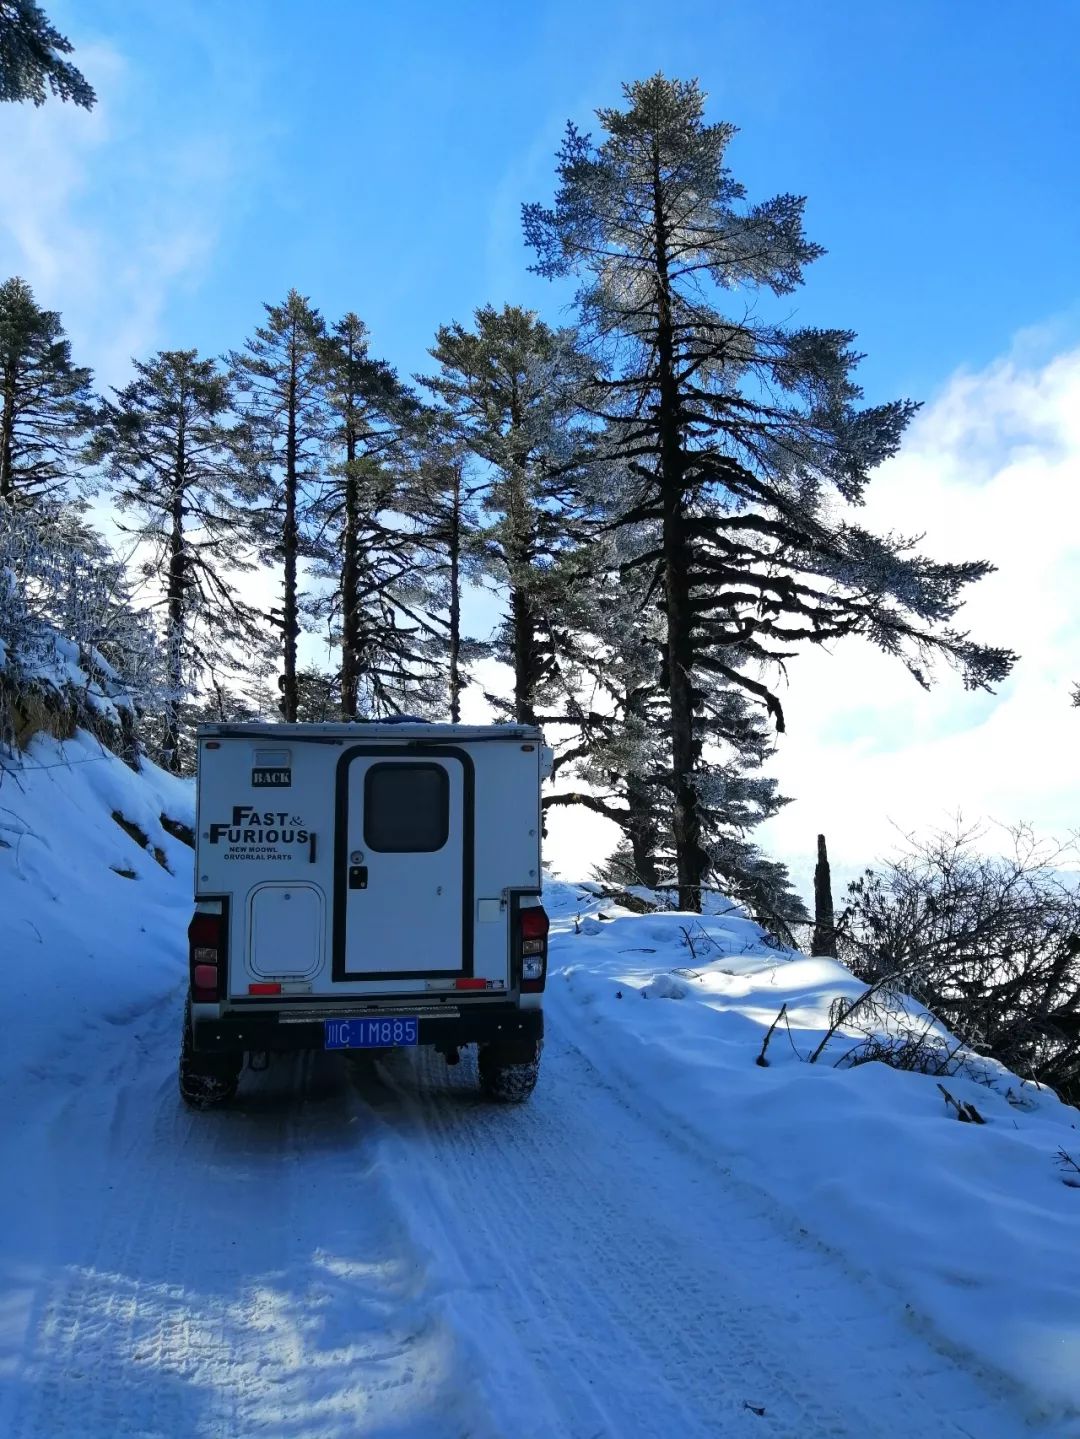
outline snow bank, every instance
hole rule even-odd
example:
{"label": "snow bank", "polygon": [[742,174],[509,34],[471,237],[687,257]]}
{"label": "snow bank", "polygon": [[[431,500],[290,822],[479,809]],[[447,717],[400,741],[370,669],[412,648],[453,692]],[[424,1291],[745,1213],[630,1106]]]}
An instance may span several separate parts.
{"label": "snow bank", "polygon": [[[4,969],[5,1011],[9,1017],[0,1051],[0,1083],[14,1083],[63,1068],[67,1045],[86,1028],[120,1023],[181,989],[186,977],[186,930],[191,908],[193,851],[162,827],[161,815],[186,826],[194,826],[193,782],[175,779],[144,759],[138,774],[83,730],[69,741],[38,735],[18,761],[7,757],[0,768],[0,963]],[[146,848],[112,817],[115,812],[147,838]]]}
{"label": "snow bank", "polygon": [[[600,901],[586,888],[548,882],[544,900],[553,920],[551,1018],[624,1087],[629,1099],[676,1121],[715,1154],[718,1165],[770,1195],[791,1219],[895,1294],[914,1322],[930,1326],[937,1337],[1024,1387],[1049,1415],[1075,1415],[1080,1405],[1080,1194],[1057,1157],[1062,1147],[1080,1164],[1079,1112],[995,1065],[983,1066],[987,1084],[956,1076],[942,1081],[957,1100],[973,1103],[987,1123],[959,1123],[933,1078],[872,1063],[848,1070],[832,1064],[850,1045],[837,1040],[814,1066],[805,1062],[827,1030],[833,1000],[857,996],[864,988],[838,963],[768,947],[762,930],[737,912],[704,918],[675,914],[633,915]],[[768,1068],[755,1064],[766,1033],[785,1001],[789,1025],[778,1026],[768,1050]]]}

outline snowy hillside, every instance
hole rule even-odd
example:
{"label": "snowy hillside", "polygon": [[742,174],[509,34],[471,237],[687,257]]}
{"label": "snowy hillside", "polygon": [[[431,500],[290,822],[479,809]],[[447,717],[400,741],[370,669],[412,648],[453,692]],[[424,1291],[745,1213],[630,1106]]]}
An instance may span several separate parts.
{"label": "snowy hillside", "polygon": [[[526,1107],[494,1108],[478,1098],[470,1059],[454,1070],[424,1052],[377,1061],[310,1054],[246,1076],[232,1109],[197,1116],[181,1109],[174,1085],[192,871],[180,827],[191,822],[191,787],[145,765],[137,775],[83,733],[64,743],[40,737],[0,791],[0,940],[8,1003],[0,1072],[7,1101],[0,1141],[0,1434],[15,1439],[246,1435],[616,1439],[652,1435],[987,1439],[1080,1436],[1078,1191],[1056,1159],[1059,1146],[1080,1159],[1074,1111],[1002,1072],[944,1082],[987,1121],[960,1124],[931,1077],[882,1067],[833,1068],[844,1042],[808,1065],[836,998],[860,989],[839,965],[769,948],[760,929],[740,916],[629,915],[578,886],[550,883],[545,898],[554,923],[547,1046],[538,1090]],[[758,1067],[763,1038],[785,1001],[788,1013]]]}
{"label": "snowy hillside", "polygon": [[[807,1063],[829,1027],[831,1004],[866,990],[839,963],[768,948],[757,925],[739,917],[638,916],[597,904],[586,890],[556,884],[546,892],[549,910],[562,916],[554,999],[561,1024],[613,1079],[647,1100],[648,1112],[685,1130],[733,1177],[771,1195],[793,1224],[829,1246],[847,1265],[885,1285],[912,1318],[932,1329],[938,1341],[989,1365],[1067,1409],[1080,1408],[1080,1338],[1075,1325],[1080,1281],[1080,1172],[1060,1160],[1062,1148],[1080,1165],[1080,1112],[989,1061],[973,1061],[970,1073],[942,1081],[956,1101],[973,1105],[986,1124],[960,1123],[931,1075],[899,1072],[880,1063],[834,1068],[856,1041],[838,1036],[815,1066]],[[777,1027],[767,1052],[768,1068],[754,1064],[766,1033],[785,1003],[788,1022]]]}
{"label": "snowy hillside", "polygon": [[186,935],[192,889],[192,849],[176,835],[194,824],[194,787],[143,760],[139,774],[82,730],[63,743],[43,734],[33,741],[17,769],[10,760],[0,772],[0,941],[5,959],[7,1003],[20,1022],[9,1029],[0,1053],[0,1080],[7,1084],[63,1066],[69,1045],[95,1027],[123,1023],[186,981]]}

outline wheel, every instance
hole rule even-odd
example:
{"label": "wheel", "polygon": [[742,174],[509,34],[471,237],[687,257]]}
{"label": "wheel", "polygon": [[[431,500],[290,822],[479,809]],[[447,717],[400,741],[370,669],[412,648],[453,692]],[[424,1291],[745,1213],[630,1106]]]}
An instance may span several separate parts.
{"label": "wheel", "polygon": [[490,1045],[480,1048],[478,1059],[478,1073],[481,1090],[486,1097],[504,1103],[521,1103],[531,1095],[537,1083],[542,1045],[537,1044],[530,1058],[521,1058],[519,1045],[512,1048],[518,1052],[510,1052],[511,1048]]}
{"label": "wheel", "polygon": [[242,1059],[229,1055],[198,1054],[193,1049],[190,1004],[190,998],[185,1006],[178,1072],[178,1082],[181,1099],[191,1108],[206,1110],[227,1104],[237,1092]]}

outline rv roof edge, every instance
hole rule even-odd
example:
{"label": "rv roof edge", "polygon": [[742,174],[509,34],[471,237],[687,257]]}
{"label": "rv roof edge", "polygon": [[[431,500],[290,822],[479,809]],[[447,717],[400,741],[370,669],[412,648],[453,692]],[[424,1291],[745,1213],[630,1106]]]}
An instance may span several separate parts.
{"label": "rv roof edge", "polygon": [[347,723],[290,724],[269,722],[202,724],[197,727],[197,738],[287,738],[298,741],[325,742],[378,739],[409,740],[436,740],[472,742],[543,738],[540,727],[525,725],[457,725],[433,722],[396,721]]}

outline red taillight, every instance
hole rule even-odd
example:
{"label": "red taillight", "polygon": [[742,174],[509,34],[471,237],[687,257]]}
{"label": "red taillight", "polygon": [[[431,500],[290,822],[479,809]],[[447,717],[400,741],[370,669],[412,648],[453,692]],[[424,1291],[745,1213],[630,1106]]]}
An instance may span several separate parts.
{"label": "red taillight", "polygon": [[222,930],[222,915],[198,911],[193,916],[188,928],[191,996],[194,1003],[217,1003],[220,997],[220,971],[219,966]]}
{"label": "red taillight", "polygon": [[208,947],[216,950],[219,944],[221,928],[221,914],[198,911],[194,914],[189,925],[188,936],[191,947]]}
{"label": "red taillight", "polygon": [[458,978],[455,982],[456,989],[461,990],[484,990],[487,986],[487,981],[482,978]]}
{"label": "red taillight", "polygon": [[269,983],[261,983],[249,984],[248,989],[249,995],[259,995],[263,996],[280,995],[282,991],[282,986],[280,982],[271,982]]}
{"label": "red taillight", "polygon": [[521,958],[521,992],[542,992],[545,986],[546,978],[547,944],[550,922],[541,905],[520,908],[518,915],[519,927],[519,950]]}
{"label": "red taillight", "polygon": [[549,919],[541,905],[520,909],[520,932],[523,940],[546,940],[550,926]]}

